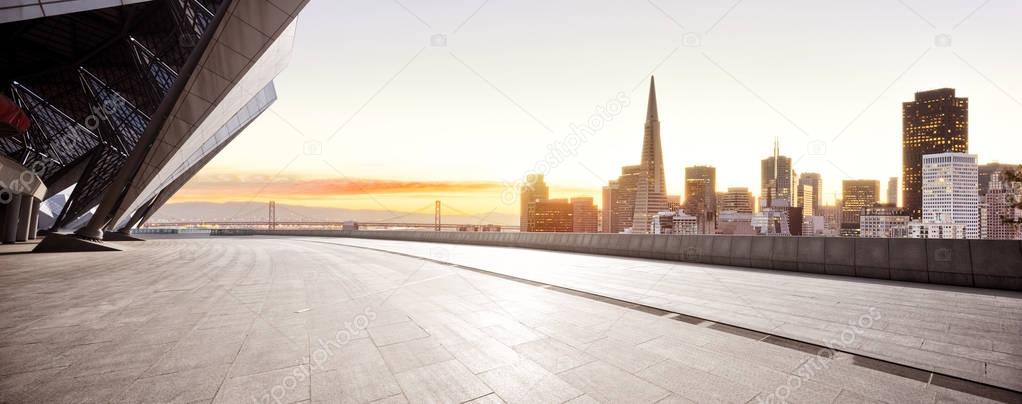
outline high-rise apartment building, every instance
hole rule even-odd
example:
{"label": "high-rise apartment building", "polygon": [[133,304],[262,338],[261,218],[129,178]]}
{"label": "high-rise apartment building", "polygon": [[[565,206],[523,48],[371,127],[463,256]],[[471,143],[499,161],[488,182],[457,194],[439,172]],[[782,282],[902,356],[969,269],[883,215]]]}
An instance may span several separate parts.
{"label": "high-rise apartment building", "polygon": [[980,222],[978,187],[978,168],[975,155],[960,153],[941,153],[923,155],[922,176],[922,223],[951,223],[964,225],[964,237],[970,239],[979,238]]}
{"label": "high-rise apartment building", "polygon": [[750,191],[745,187],[729,187],[727,192],[725,193],[721,202],[721,212],[732,212],[748,214],[754,213],[755,199]]}
{"label": "high-rise apartment building", "polygon": [[634,211],[631,228],[633,233],[648,233],[653,216],[667,209],[666,186],[660,136],[660,125],[655,88],[655,80],[651,78],[641,157],[640,161],[641,173],[635,192],[634,204]]}
{"label": "high-rise apartment building", "polygon": [[779,154],[779,142],[775,139],[773,152],[772,156],[762,160],[761,165],[761,206],[784,207],[792,206],[796,203],[793,192],[794,185],[793,180],[792,159]]}
{"label": "high-rise apartment building", "polygon": [[951,152],[964,153],[968,151],[968,98],[956,98],[954,89],[945,88],[915,93],[914,101],[903,103],[903,145],[902,204],[913,218],[922,218],[922,186],[923,182],[922,167],[924,155]]}
{"label": "high-rise apartment building", "polygon": [[543,174],[527,174],[525,183],[520,190],[520,231],[525,232],[532,231],[529,226],[530,208],[534,202],[549,200],[549,189],[545,183]]}
{"label": "high-rise apartment building", "polygon": [[[822,178],[820,174],[816,173],[801,173],[798,178],[798,186],[797,205],[811,208],[811,212],[818,212],[820,209],[820,202],[822,198],[823,189],[822,186]],[[804,186],[811,186],[813,191],[812,197],[808,199],[808,203],[802,192],[801,192]],[[811,216],[813,214],[807,214],[807,216]]]}
{"label": "high-rise apartment building", "polygon": [[1022,195],[1018,195],[1018,191],[1013,189],[1001,179],[1003,175],[998,171],[994,171],[990,176],[987,192],[981,198],[986,203],[985,217],[985,228],[986,238],[990,239],[1015,240],[1022,239],[1022,226],[1014,225],[1006,221],[1016,221],[1022,218],[1022,210],[1016,209],[1010,201],[1016,200]]}
{"label": "high-rise apartment building", "polygon": [[598,232],[599,216],[598,210],[591,197],[574,197],[569,200],[572,207],[572,231],[578,233],[593,233]]}
{"label": "high-rise apartment building", "polygon": [[613,233],[613,225],[615,222],[614,207],[616,203],[616,199],[620,197],[620,186],[618,180],[610,180],[608,185],[603,187],[602,192],[602,207],[600,219],[600,232],[607,233]]}
{"label": "high-rise apartment building", "polygon": [[844,180],[842,183],[841,228],[840,234],[844,237],[858,237],[860,234],[860,216],[863,208],[872,207],[878,202],[880,191],[880,182],[876,180]]}
{"label": "high-rise apartment building", "polygon": [[890,177],[888,181],[886,193],[887,195],[886,203],[889,205],[898,206],[898,196],[899,192],[898,181],[898,177]]}
{"label": "high-rise apartment building", "polygon": [[909,236],[909,226],[910,218],[904,209],[900,209],[889,203],[884,204],[880,204],[870,207],[863,208],[860,217],[860,237],[867,238],[904,238]]}
{"label": "high-rise apartment building", "polygon": [[634,215],[635,195],[641,173],[641,165],[622,166],[621,174],[616,181],[610,181],[608,186],[604,187],[603,218],[603,233],[620,233],[631,227]]}
{"label": "high-rise apartment building", "polygon": [[998,173],[1002,179],[1005,171],[1013,169],[1018,165],[999,163],[995,162],[993,163],[984,164],[978,166],[979,195],[982,197],[987,194],[994,173]]}

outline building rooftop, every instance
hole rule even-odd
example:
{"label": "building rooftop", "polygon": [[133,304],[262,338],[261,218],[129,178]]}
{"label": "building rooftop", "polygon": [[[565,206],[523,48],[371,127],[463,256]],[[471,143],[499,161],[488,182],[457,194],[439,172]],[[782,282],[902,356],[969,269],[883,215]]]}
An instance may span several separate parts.
{"label": "building rooftop", "polygon": [[[31,245],[2,246],[0,259],[0,402],[116,401],[261,402],[341,401],[449,402],[484,401],[586,402],[731,401],[833,402],[839,400],[914,402],[993,400],[1019,402],[1020,293],[921,285],[520,249],[355,239],[238,237],[167,239],[117,244],[126,251],[101,253],[23,254]],[[829,351],[814,341],[844,334],[854,335],[844,349]]]}

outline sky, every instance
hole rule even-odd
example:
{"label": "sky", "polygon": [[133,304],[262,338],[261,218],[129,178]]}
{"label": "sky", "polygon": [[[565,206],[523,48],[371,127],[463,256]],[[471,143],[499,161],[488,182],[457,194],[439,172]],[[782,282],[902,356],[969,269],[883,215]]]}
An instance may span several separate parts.
{"label": "sky", "polygon": [[[1022,162],[1022,23],[1022,2],[1011,0],[869,0],[849,2],[734,0],[721,1],[617,0],[311,0],[299,17],[291,64],[274,80],[279,99],[170,201],[253,201],[403,212],[431,210],[435,199],[454,211],[485,217],[488,212],[517,213],[514,186],[527,172],[542,171],[554,197],[593,196],[599,204],[601,187],[619,175],[621,166],[639,163],[649,77],[656,76],[668,192],[682,194],[684,166],[707,164],[717,167],[717,188],[740,187],[759,188],[759,161],[771,154],[773,139],[779,137],[781,153],[795,159],[795,171],[822,173],[824,202],[839,197],[841,179],[886,179],[901,173],[901,103],[912,100],[915,91],[951,87],[970,100],[970,150],[982,162]],[[537,165],[554,149],[557,162]],[[571,134],[589,128],[581,138]]]}

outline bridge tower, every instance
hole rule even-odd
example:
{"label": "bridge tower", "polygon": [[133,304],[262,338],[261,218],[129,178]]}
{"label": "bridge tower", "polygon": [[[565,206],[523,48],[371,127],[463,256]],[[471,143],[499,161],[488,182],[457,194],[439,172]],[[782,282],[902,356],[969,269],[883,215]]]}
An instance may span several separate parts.
{"label": "bridge tower", "polygon": [[441,231],[441,204],[440,200],[435,200],[435,210],[434,225],[437,232]]}
{"label": "bridge tower", "polygon": [[276,206],[275,201],[269,201],[268,216],[268,229],[272,231],[276,229],[276,225],[277,221],[276,216]]}

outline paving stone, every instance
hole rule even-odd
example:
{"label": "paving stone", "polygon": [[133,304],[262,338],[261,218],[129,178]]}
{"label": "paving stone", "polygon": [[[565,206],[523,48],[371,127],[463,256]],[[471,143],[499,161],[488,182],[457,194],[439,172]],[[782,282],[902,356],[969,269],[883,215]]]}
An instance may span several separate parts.
{"label": "paving stone", "polygon": [[493,391],[455,359],[398,373],[396,377],[409,403],[419,403],[462,402],[481,397]]}
{"label": "paving stone", "polygon": [[394,372],[400,372],[453,359],[453,357],[437,340],[430,338],[424,338],[385,346],[380,348],[380,352],[390,368]]}
{"label": "paving stone", "polygon": [[225,381],[212,403],[265,402],[273,402],[292,403],[310,399],[310,376],[308,366],[303,365],[261,373],[231,378]]}
{"label": "paving stone", "polygon": [[593,362],[558,374],[562,379],[596,400],[603,402],[653,403],[668,396],[670,393],[642,379],[602,362]]}
{"label": "paving stone", "polygon": [[545,370],[537,364],[527,360],[520,360],[514,363],[479,374],[479,378],[492,388],[495,393],[507,403],[526,403],[565,402],[583,394],[557,376]]}

